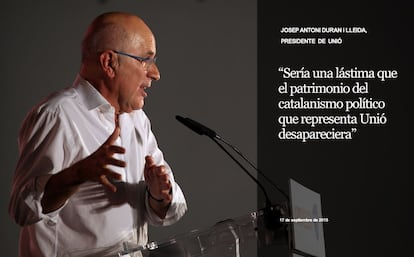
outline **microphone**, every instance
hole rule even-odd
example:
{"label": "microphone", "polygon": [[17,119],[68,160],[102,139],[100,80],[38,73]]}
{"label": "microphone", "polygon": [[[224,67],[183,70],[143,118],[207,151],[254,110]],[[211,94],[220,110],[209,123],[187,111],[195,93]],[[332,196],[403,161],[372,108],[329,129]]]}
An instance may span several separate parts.
{"label": "microphone", "polygon": [[200,123],[193,120],[189,118],[185,118],[176,114],[176,119],[183,124],[195,132],[200,135],[206,135],[216,143],[232,160],[236,162],[241,169],[257,184],[262,191],[265,197],[266,202],[264,215],[266,226],[273,229],[277,228],[281,226],[280,221],[282,214],[280,208],[275,208],[272,204],[264,187],[234,156],[230,154],[226,148],[216,140],[219,140],[231,148],[249,164],[253,168],[262,176],[275,187],[278,191],[284,195],[289,203],[289,198],[287,194],[282,190],[272,181],[263,173],[254,166],[252,162],[247,159],[238,149],[229,143],[219,136],[216,132]]}
{"label": "microphone", "polygon": [[216,133],[216,132],[200,123],[189,118],[185,118],[181,116],[177,115],[176,114],[176,119],[189,128],[195,132],[200,135],[205,135],[209,137],[214,140],[214,138],[219,140],[227,145],[231,148],[240,156],[254,169],[274,187],[289,201],[289,196],[282,190],[269,178],[263,173],[249,160],[234,146],[226,141]]}
{"label": "microphone", "polygon": [[178,115],[176,115],[176,119],[195,132],[200,135],[205,135],[211,138],[219,138],[219,137],[216,132],[215,132],[209,128],[189,118],[185,118]]}

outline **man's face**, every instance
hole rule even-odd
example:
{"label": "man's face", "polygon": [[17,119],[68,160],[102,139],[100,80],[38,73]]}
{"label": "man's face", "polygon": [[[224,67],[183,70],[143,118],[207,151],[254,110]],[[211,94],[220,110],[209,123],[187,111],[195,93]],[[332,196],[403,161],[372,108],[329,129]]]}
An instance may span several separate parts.
{"label": "man's face", "polygon": [[[130,112],[134,110],[142,109],[144,105],[144,100],[147,95],[146,89],[150,87],[153,80],[157,80],[161,77],[157,65],[155,64],[149,65],[141,61],[135,59],[129,56],[118,54],[119,60],[119,67],[117,76],[118,92],[118,101],[121,112]],[[132,46],[127,49],[123,49],[121,50],[128,54],[145,58],[149,57],[154,59],[156,51],[155,41],[151,32],[141,33],[137,40],[133,40]]]}

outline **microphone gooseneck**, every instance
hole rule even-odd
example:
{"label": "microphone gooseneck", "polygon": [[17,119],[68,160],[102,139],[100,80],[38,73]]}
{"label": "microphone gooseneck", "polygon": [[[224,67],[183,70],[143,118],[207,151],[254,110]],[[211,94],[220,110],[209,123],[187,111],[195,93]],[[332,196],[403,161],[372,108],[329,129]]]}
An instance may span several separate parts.
{"label": "microphone gooseneck", "polygon": [[219,137],[218,139],[222,142],[227,145],[231,148],[241,157],[254,169],[258,172],[258,174],[262,176],[264,178],[277,190],[285,197],[288,202],[290,201],[290,199],[287,193],[286,193],[279,187],[268,177],[262,172],[246,157],[239,151],[239,149],[234,146],[223,139],[224,138]]}
{"label": "microphone gooseneck", "polygon": [[230,154],[227,149],[226,149],[214,138],[211,139],[229,156],[233,161],[235,161],[242,170],[257,184],[262,191],[265,197],[266,202],[266,206],[271,206],[271,202],[269,197],[265,189],[261,183],[249,172],[247,170],[234,156]]}

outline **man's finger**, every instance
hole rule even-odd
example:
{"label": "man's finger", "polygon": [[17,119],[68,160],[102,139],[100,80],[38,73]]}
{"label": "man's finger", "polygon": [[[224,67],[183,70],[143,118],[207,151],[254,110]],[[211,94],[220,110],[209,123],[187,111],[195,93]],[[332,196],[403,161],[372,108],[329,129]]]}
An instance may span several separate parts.
{"label": "man's finger", "polygon": [[125,148],[120,146],[114,145],[110,145],[108,148],[109,152],[112,154],[118,153],[119,154],[124,154],[126,152]]}
{"label": "man's finger", "polygon": [[104,168],[102,171],[102,176],[106,176],[104,177],[109,178],[115,180],[120,180],[122,179],[122,175],[107,168]]}
{"label": "man's finger", "polygon": [[168,185],[169,181],[169,177],[168,174],[164,173],[160,173],[162,174],[157,174],[158,181],[160,182],[167,183]]}
{"label": "man's finger", "polygon": [[168,190],[162,190],[162,198],[168,202],[170,202],[172,199],[172,195],[169,193],[171,192],[169,188]]}
{"label": "man's finger", "polygon": [[100,181],[102,185],[109,189],[110,191],[115,192],[116,192],[117,188],[111,183],[105,175],[101,175],[100,177]]}
{"label": "man's finger", "polygon": [[161,191],[164,192],[164,191],[168,193],[171,188],[171,185],[169,184],[163,184],[159,186]]}
{"label": "man's finger", "polygon": [[166,167],[163,165],[159,166],[158,166],[154,169],[154,173],[158,176],[161,176],[165,174],[166,174]]}
{"label": "man's finger", "polygon": [[124,161],[112,158],[108,158],[107,160],[107,164],[116,166],[121,167],[126,167],[126,162]]}
{"label": "man's finger", "polygon": [[155,164],[154,159],[150,156],[149,155],[145,157],[145,169],[149,169],[154,166],[155,166]]}

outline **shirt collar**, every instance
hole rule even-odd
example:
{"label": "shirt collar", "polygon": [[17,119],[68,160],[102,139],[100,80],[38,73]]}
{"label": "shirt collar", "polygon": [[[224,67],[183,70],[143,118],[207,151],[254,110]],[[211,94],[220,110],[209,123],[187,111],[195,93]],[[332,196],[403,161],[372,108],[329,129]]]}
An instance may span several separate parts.
{"label": "shirt collar", "polygon": [[73,86],[78,93],[80,97],[82,103],[86,106],[88,110],[90,110],[98,108],[103,111],[106,111],[112,108],[112,107],[108,101],[97,91],[95,87],[94,87],[86,80],[79,75],[78,75],[75,80],[73,84]]}

